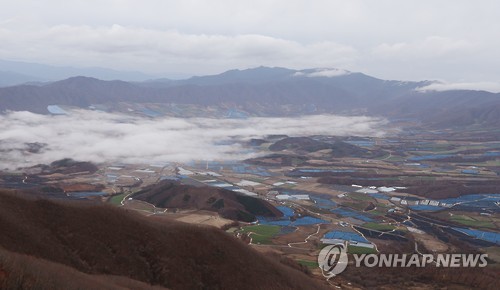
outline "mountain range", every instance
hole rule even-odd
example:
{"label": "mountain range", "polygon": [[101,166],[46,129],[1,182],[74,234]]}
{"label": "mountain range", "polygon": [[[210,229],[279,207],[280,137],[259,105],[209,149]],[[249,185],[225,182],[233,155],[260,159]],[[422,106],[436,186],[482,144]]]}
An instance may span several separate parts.
{"label": "mountain range", "polygon": [[121,71],[98,67],[82,67],[56,66],[34,63],[5,60],[0,60],[0,87],[11,86],[26,83],[41,83],[59,80],[81,75],[107,80],[114,80],[119,79],[129,81],[142,81],[154,78],[154,76],[139,72]]}
{"label": "mountain range", "polygon": [[483,91],[462,90],[442,91],[425,91],[420,89],[432,83],[428,81],[414,82],[381,80],[364,74],[336,69],[318,69],[296,70],[281,68],[258,67],[253,69],[233,70],[216,75],[194,77],[183,80],[158,79],[141,82],[107,81],[81,76],[44,84],[26,84],[0,88],[0,111],[13,110],[25,110],[44,114],[48,113],[47,106],[54,105],[87,108],[102,104],[106,111],[118,111],[130,104],[139,104],[143,107],[155,107],[161,116],[172,114],[167,107],[174,105],[189,106],[202,111],[206,108],[214,108],[220,111],[229,110],[236,111],[244,116],[292,116],[312,114],[326,114],[363,115],[383,117],[392,120],[407,120],[427,126],[443,128],[462,126],[496,127],[500,122],[500,94]]}

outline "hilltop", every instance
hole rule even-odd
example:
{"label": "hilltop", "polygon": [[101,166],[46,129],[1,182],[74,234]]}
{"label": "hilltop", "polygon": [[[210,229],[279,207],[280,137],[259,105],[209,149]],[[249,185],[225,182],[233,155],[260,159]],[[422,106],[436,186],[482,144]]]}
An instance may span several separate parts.
{"label": "hilltop", "polygon": [[319,284],[302,272],[283,264],[277,259],[265,257],[235,238],[215,228],[190,225],[172,221],[150,219],[121,209],[92,202],[54,201],[21,196],[18,192],[1,190],[0,195],[0,262],[0,288],[8,285],[27,288],[40,286],[66,290],[72,279],[89,288],[117,289],[127,287],[146,290],[148,284],[175,289],[258,289],[324,289]]}
{"label": "hilltop", "polygon": [[256,221],[256,216],[278,217],[284,215],[268,202],[262,199],[251,197],[228,190],[215,187],[197,187],[185,185],[169,181],[162,181],[162,182],[146,187],[131,196],[132,198],[142,200],[162,208],[196,209],[214,211],[219,213],[222,217],[230,219],[251,222]]}

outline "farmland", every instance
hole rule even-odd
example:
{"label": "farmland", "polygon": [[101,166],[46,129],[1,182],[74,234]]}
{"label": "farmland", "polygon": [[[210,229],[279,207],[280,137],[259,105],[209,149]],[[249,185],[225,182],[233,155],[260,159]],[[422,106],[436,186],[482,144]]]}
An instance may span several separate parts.
{"label": "farmland", "polygon": [[242,232],[247,233],[252,239],[252,243],[257,244],[267,244],[271,243],[271,238],[277,234],[278,234],[280,230],[280,226],[266,225],[257,225],[253,226],[248,226],[243,228]]}
{"label": "farmland", "polygon": [[[48,195],[60,198],[101,200],[137,212],[160,221],[176,220],[186,223],[217,227],[226,230],[227,234],[244,241],[260,251],[270,251],[288,257],[309,268],[317,275],[315,257],[320,249],[329,243],[347,243],[349,254],[365,254],[381,252],[412,253],[417,245],[420,252],[443,252],[462,249],[472,249],[498,256],[500,219],[499,142],[495,140],[484,142],[474,134],[451,132],[432,134],[426,132],[419,135],[398,135],[386,137],[361,138],[330,136],[313,136],[291,139],[284,136],[274,136],[260,140],[258,146],[244,144],[244,148],[258,152],[258,156],[247,160],[221,161],[196,160],[184,163],[164,162],[153,164],[100,164],[95,170],[63,176],[50,172],[38,174],[14,173],[1,175],[0,183],[21,188],[36,188],[43,185]],[[228,211],[241,196],[255,198],[272,205],[279,215],[267,216],[257,213],[262,209],[253,202],[244,202],[237,213]],[[171,183],[182,191],[164,195],[167,191],[156,185]],[[93,193],[87,195],[67,194],[63,188]],[[53,171],[68,170],[65,163],[53,165]],[[151,196],[151,201],[136,198],[137,192]],[[255,217],[243,214],[244,209],[256,212]],[[81,164],[82,168],[87,169],[89,164]],[[226,191],[231,191],[231,199]]]}

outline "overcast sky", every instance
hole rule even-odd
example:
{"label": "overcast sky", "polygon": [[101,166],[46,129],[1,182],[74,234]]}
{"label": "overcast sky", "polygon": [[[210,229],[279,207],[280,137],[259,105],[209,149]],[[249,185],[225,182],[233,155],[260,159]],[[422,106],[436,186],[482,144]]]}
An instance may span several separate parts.
{"label": "overcast sky", "polygon": [[295,68],[334,67],[363,72],[380,78],[406,80],[437,79],[465,85],[478,82],[491,86],[500,81],[500,0],[471,1],[467,0],[323,0],[312,1],[292,0],[254,0],[250,1],[222,0],[199,1],[191,0],[174,1],[162,0],[32,0],[0,0],[0,59],[28,61],[56,65],[85,66],[97,66],[159,74],[168,77],[183,75],[199,75],[216,73],[235,68],[241,69],[263,65]]}

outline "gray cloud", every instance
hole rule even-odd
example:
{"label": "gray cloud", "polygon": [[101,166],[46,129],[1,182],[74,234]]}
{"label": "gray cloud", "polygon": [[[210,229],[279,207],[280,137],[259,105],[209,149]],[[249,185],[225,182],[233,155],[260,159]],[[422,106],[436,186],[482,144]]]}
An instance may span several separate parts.
{"label": "gray cloud", "polygon": [[[42,163],[47,163],[64,158],[71,158],[96,162],[106,162],[145,163],[149,162],[203,160],[231,160],[247,158],[254,155],[241,147],[241,141],[270,134],[285,134],[293,136],[321,134],[332,135],[344,135],[379,136],[384,134],[380,127],[385,124],[384,120],[362,116],[352,117],[329,115],[320,115],[295,118],[251,118],[243,120],[194,118],[188,119],[171,118],[149,119],[89,111],[73,111],[69,116],[54,116],[40,115],[27,112],[11,112],[0,116],[0,168],[14,168]],[[36,142],[48,144],[40,153],[34,154],[18,149],[25,149],[25,144]],[[223,141],[238,141],[228,146]]]}
{"label": "gray cloud", "polygon": [[207,1],[131,0],[104,0],[97,2],[80,0],[14,1],[0,0],[0,58],[63,65],[98,66],[158,73],[176,72],[193,75],[221,72],[228,69],[254,67],[261,65],[289,67],[293,68],[334,67],[363,72],[387,79],[443,79],[456,82],[499,81],[500,77],[498,51],[500,38],[496,37],[500,28],[500,2],[495,0],[474,1],[458,0],[431,1],[365,0],[318,0],[313,3],[303,0],[266,0],[244,1],[220,0]]}
{"label": "gray cloud", "polygon": [[208,67],[222,70],[237,67],[246,67],[260,65],[302,67],[315,66],[344,66],[356,55],[355,48],[329,41],[307,44],[303,44],[296,41],[256,34],[226,35],[188,34],[173,30],[156,30],[116,25],[101,27],[59,25],[47,28],[40,28],[24,33],[25,39],[20,39],[13,29],[0,31],[0,39],[4,42],[3,50],[9,50],[17,59],[29,55],[34,58],[44,58],[52,60],[71,60],[75,63],[82,65],[99,61],[100,65],[125,69],[147,68],[146,70],[158,72],[163,71],[167,67],[186,72],[203,63],[199,69],[206,71]]}

